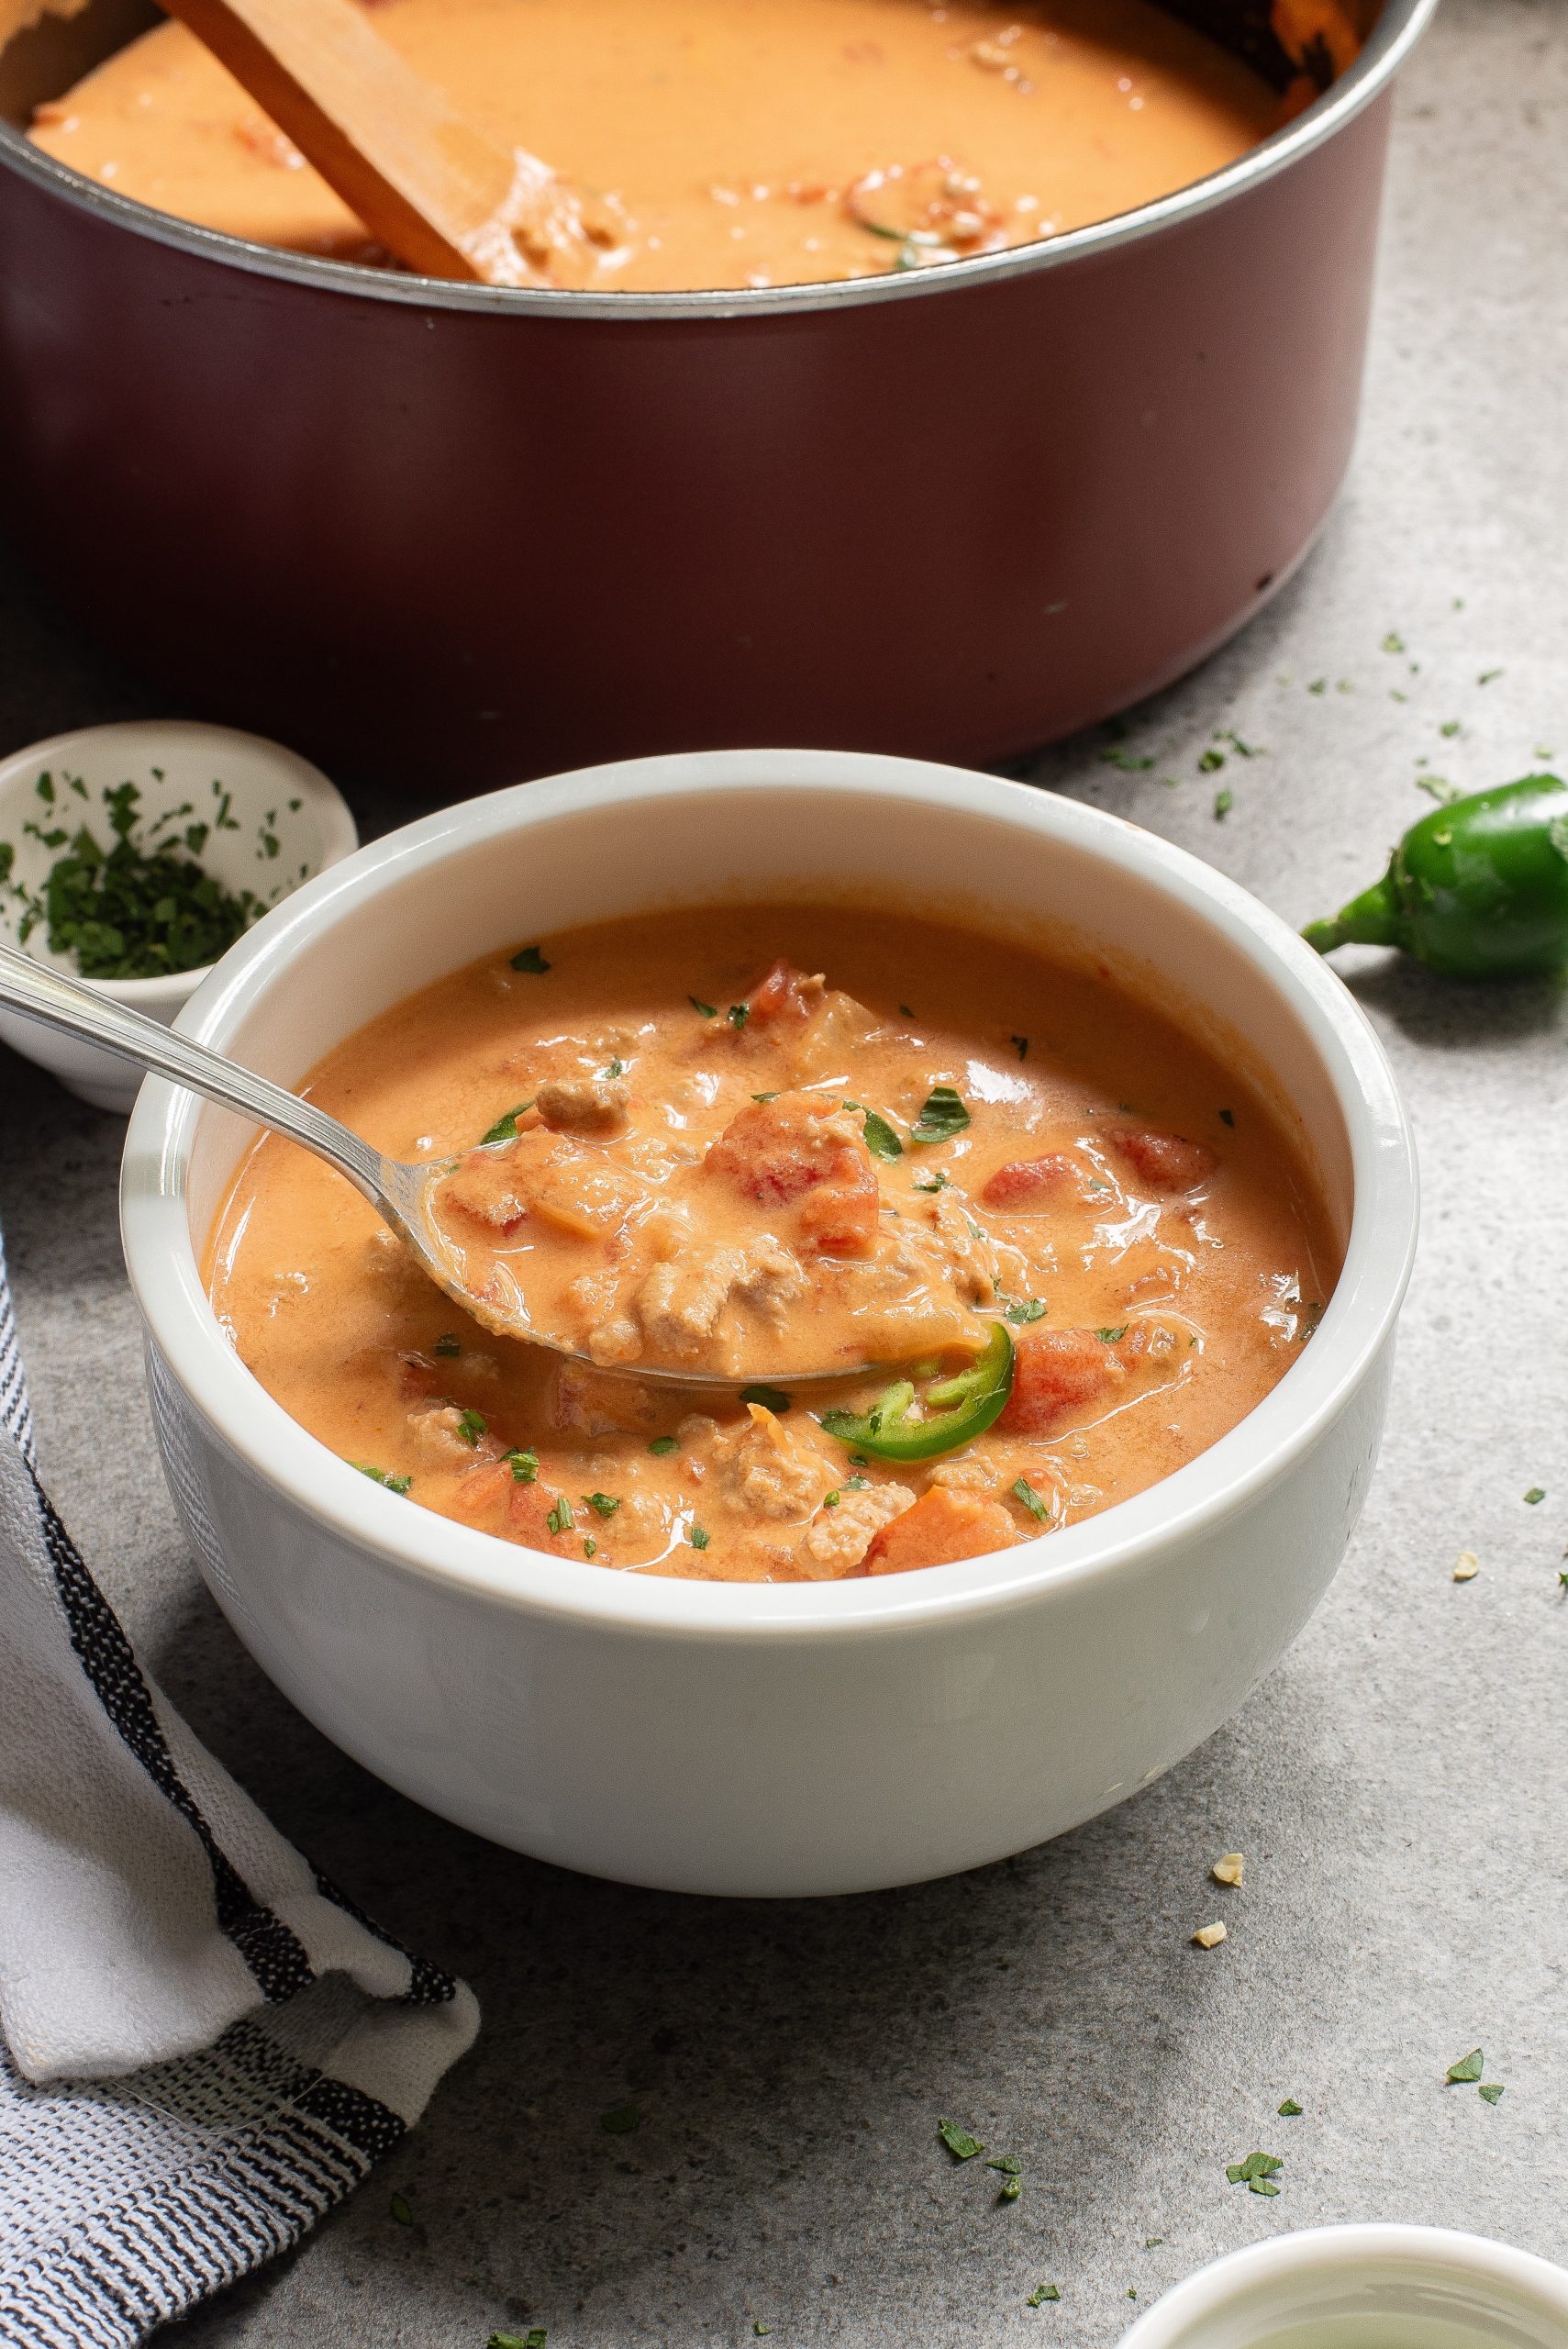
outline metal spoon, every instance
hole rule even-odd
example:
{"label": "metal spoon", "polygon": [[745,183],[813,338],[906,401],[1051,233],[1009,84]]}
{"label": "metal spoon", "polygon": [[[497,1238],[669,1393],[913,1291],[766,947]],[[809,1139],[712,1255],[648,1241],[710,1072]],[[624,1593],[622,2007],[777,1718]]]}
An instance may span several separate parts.
{"label": "metal spoon", "polygon": [[[0,943],[0,1003],[43,1024],[95,1044],[295,1141],[333,1167],[362,1195],[433,1281],[468,1313],[498,1335],[539,1344],[584,1363],[592,1358],[521,1319],[499,1317],[461,1282],[443,1257],[428,1212],[429,1192],[461,1162],[456,1157],[410,1163],[386,1157],[327,1113],[278,1085],[19,951]],[[590,1364],[603,1375],[617,1375],[694,1388],[735,1390],[759,1377],[755,1370],[726,1375],[661,1367],[638,1362],[622,1365]],[[789,1374],[792,1386],[865,1376],[872,1365],[853,1369]]]}

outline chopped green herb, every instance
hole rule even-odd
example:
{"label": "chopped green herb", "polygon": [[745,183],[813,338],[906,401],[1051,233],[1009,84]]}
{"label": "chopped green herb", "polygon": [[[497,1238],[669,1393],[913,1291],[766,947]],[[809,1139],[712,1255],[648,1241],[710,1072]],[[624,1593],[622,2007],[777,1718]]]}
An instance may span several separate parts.
{"label": "chopped green herb", "polygon": [[[50,868],[39,896],[26,896],[18,934],[23,942],[39,922],[45,922],[51,951],[72,957],[84,977],[117,979],[156,976],[195,969],[217,959],[263,909],[249,890],[234,894],[166,841],[156,841],[157,824],[144,840],[136,839],[141,794],[128,781],[102,794],[114,841],[107,851],[84,825],[74,833],[28,821],[21,829],[50,850],[67,849]],[[55,784],[46,774],[34,787],[40,796],[52,803]],[[7,853],[5,867],[8,874],[15,857]]]}
{"label": "chopped green herb", "polygon": [[752,1383],[740,1389],[739,1400],[749,1405],[753,1404],[777,1414],[789,1411],[793,1405],[793,1397],[791,1394],[775,1386],[761,1383]]}
{"label": "chopped green herb", "polygon": [[1477,684],[1482,686],[1488,685],[1505,674],[1503,668],[1494,668],[1480,674],[1477,679]]}
{"label": "chopped green herb", "polygon": [[1037,1520],[1047,1521],[1050,1513],[1047,1505],[1038,1491],[1026,1477],[1019,1475],[1011,1488],[1013,1496],[1027,1508]]}
{"label": "chopped green herb", "polygon": [[612,1516],[621,1506],[621,1497],[608,1495],[601,1491],[596,1490],[584,1496],[585,1503],[600,1516],[606,1518]]}
{"label": "chopped green herb", "polygon": [[839,1490],[833,1490],[825,1495],[822,1505],[825,1508],[835,1508],[839,1505],[840,1498],[840,1494]]}
{"label": "chopped green herb", "polygon": [[1234,1129],[1236,1121],[1234,1111],[1229,1108],[1222,1108],[1218,1112],[1220,1121],[1229,1128]]}
{"label": "chopped green herb", "polygon": [[1044,1318],[1048,1309],[1045,1301],[1032,1297],[1010,1302],[1004,1307],[1005,1318],[1015,1326],[1031,1324]]}
{"label": "chopped green herb", "polygon": [[697,1551],[705,1551],[709,1546],[710,1537],[706,1531],[694,1524],[689,1530],[688,1538],[691,1546]]}
{"label": "chopped green herb", "polygon": [[1407,649],[1405,641],[1396,631],[1390,630],[1382,640],[1381,650],[1386,654],[1404,654]]}
{"label": "chopped green herb", "polygon": [[1505,2085],[1497,2083],[1487,2083],[1480,2086],[1478,2091],[1481,2098],[1495,2107],[1505,2092]]}
{"label": "chopped green herb", "polygon": [[1147,2250],[1162,2246],[1166,2239],[1158,2237],[1146,2237],[1144,2246]]}
{"label": "chopped green herb", "polygon": [[486,2349],[544,2349],[548,2337],[546,2328],[538,2328],[529,2331],[526,2335],[508,2332],[494,2332],[487,2341]]}
{"label": "chopped green herb", "polygon": [[940,1084],[930,1092],[911,1131],[910,1139],[914,1143],[929,1144],[948,1141],[965,1130],[971,1122],[970,1114],[959,1094],[951,1086]]}
{"label": "chopped green herb", "polygon": [[777,1090],[756,1093],[750,1097],[755,1102],[763,1103],[771,1102],[778,1097]]}
{"label": "chopped green herb", "polygon": [[1313,681],[1308,685],[1307,689],[1310,693],[1316,696],[1323,696],[1327,691],[1327,679],[1321,677]]}
{"label": "chopped green herb", "polygon": [[1217,773],[1226,765],[1225,753],[1211,748],[1202,753],[1197,763],[1199,772],[1205,774]]}
{"label": "chopped green herb", "polygon": [[350,1464],[361,1475],[393,1493],[402,1496],[407,1495],[411,1487],[412,1476],[406,1475],[395,1475],[369,1463],[354,1462]]}
{"label": "chopped green herb", "polygon": [[603,1081],[612,1082],[620,1079],[625,1074],[625,1064],[617,1058],[612,1058],[601,1074]]}
{"label": "chopped green herb", "polygon": [[460,1358],[462,1352],[461,1341],[455,1333],[444,1333],[432,1343],[431,1352],[433,1356],[444,1359]]}
{"label": "chopped green herb", "polygon": [[1221,821],[1225,819],[1234,807],[1234,794],[1228,786],[1217,793],[1214,802],[1213,812],[1215,820]]}
{"label": "chopped green herb", "polygon": [[595,1541],[591,1535],[584,1538],[583,1543],[584,1557],[591,1560],[596,1553],[597,1545]]}
{"label": "chopped green herb", "polygon": [[1460,720],[1451,720],[1443,723],[1439,730],[1445,739],[1452,739],[1460,735],[1462,727]]}
{"label": "chopped green herb", "polygon": [[475,1449],[481,1438],[487,1431],[488,1422],[484,1416],[469,1408],[461,1413],[454,1431],[462,1442]]}
{"label": "chopped green herb", "polygon": [[863,1476],[857,1475],[846,1479],[841,1489],[847,1491],[865,1490],[870,1488],[870,1480]]}
{"label": "chopped green herb", "polygon": [[1035,2310],[1048,2302],[1058,2302],[1061,2299],[1060,2288],[1054,2284],[1046,2284],[1039,2287],[1027,2298],[1025,2305]]}
{"label": "chopped green herb", "polygon": [[866,1110],[864,1117],[864,1136],[868,1148],[875,1157],[887,1162],[894,1161],[903,1155],[903,1143],[888,1120],[875,1110]]}
{"label": "chopped green herb", "polygon": [[51,773],[44,771],[38,777],[34,786],[36,796],[43,802],[52,805],[56,797],[56,791]]}
{"label": "chopped green herb", "polygon": [[1021,2175],[1021,2165],[1016,2157],[1008,2155],[990,2159],[985,2163],[986,2167],[1015,2177]]}
{"label": "chopped green herb", "polygon": [[1295,2099],[1287,2098],[1276,2110],[1280,2117],[1301,2117],[1305,2109]]}
{"label": "chopped green herb", "polygon": [[760,2321],[753,2322],[753,2335],[760,2337],[766,2337],[771,2332],[771,2328]]}
{"label": "chopped green herb", "polygon": [[897,1008],[900,1014],[904,1018],[913,1019],[916,1016],[911,1008],[906,1004],[900,1003]]}
{"label": "chopped green herb", "polygon": [[1021,2176],[1018,2175],[1010,2175],[1004,2181],[1001,2187],[998,2199],[1003,2202],[1014,2202],[1019,2199],[1021,2192]]}
{"label": "chopped green herb", "polygon": [[917,1191],[932,1194],[950,1186],[950,1178],[944,1172],[938,1170],[927,1176],[916,1180],[913,1186]]}
{"label": "chopped green herb", "polygon": [[942,2119],[938,2122],[938,2133],[951,2154],[960,2161],[968,2161],[984,2153],[984,2146],[957,2123]]}
{"label": "chopped green herb", "polygon": [[539,945],[534,944],[524,947],[510,958],[510,966],[514,971],[528,974],[544,974],[553,966],[543,957]]}
{"label": "chopped green herb", "polygon": [[1151,755],[1135,756],[1118,748],[1113,747],[1101,751],[1102,761],[1127,772],[1143,772],[1151,768],[1156,763]]}
{"label": "chopped green herb", "polygon": [[705,1002],[694,995],[688,995],[688,1001],[700,1016],[706,1019],[712,1019],[717,1016],[717,1007]]}
{"label": "chopped green herb", "polygon": [[402,2192],[395,2192],[390,2199],[390,2212],[395,2221],[401,2225],[411,2226],[415,2223],[414,2217],[409,2202]]}
{"label": "chopped green herb", "polygon": [[1108,1327],[1097,1329],[1095,1333],[1102,1341],[1107,1344],[1117,1343],[1127,1335],[1128,1324],[1118,1327]]}
{"label": "chopped green herb", "polygon": [[1479,2081],[1485,2067],[1482,2049],[1477,2047],[1448,2067],[1446,2077],[1447,2084],[1469,2084]]}
{"label": "chopped green herb", "polygon": [[632,2133],[639,2126],[642,2118],[639,2107],[628,2101],[600,2115],[599,2126],[606,2133],[617,2134]]}
{"label": "chopped green herb", "polygon": [[534,1105],[530,1100],[520,1104],[503,1115],[481,1138],[480,1148],[517,1138],[518,1130],[517,1119]]}
{"label": "chopped green herb", "polygon": [[1524,1494],[1523,1498],[1527,1505],[1535,1506],[1540,1504],[1546,1497],[1545,1489],[1539,1486],[1532,1486]]}
{"label": "chopped green herb", "polygon": [[1272,2197],[1278,2195],[1280,2188],[1273,2181],[1277,2173],[1283,2166],[1283,2158],[1254,2151],[1242,2163],[1227,2165],[1226,2175],[1230,2183],[1245,2183],[1252,2193]]}
{"label": "chopped green herb", "polygon": [[651,1441],[648,1447],[649,1452],[655,1456],[664,1457],[673,1453],[678,1449],[678,1439],[673,1435],[663,1435]]}
{"label": "chopped green herb", "polygon": [[1238,756],[1249,760],[1265,754],[1259,747],[1248,744],[1235,730],[1226,729],[1216,729],[1215,740],[1229,742]]}
{"label": "chopped green herb", "polygon": [[574,1526],[573,1517],[570,1505],[564,1497],[561,1497],[547,1515],[546,1523],[550,1531],[558,1536]]}
{"label": "chopped green herb", "polygon": [[535,1451],[513,1449],[505,1455],[510,1468],[514,1482],[526,1484],[537,1481],[539,1470],[539,1459]]}
{"label": "chopped green herb", "polygon": [[1009,1039],[1021,1063],[1027,1060],[1029,1048],[1029,1040],[1027,1035],[1012,1034]]}
{"label": "chopped green herb", "polygon": [[737,1030],[743,1029],[751,1015],[751,1005],[745,1001],[730,1005],[727,1017],[730,1025]]}

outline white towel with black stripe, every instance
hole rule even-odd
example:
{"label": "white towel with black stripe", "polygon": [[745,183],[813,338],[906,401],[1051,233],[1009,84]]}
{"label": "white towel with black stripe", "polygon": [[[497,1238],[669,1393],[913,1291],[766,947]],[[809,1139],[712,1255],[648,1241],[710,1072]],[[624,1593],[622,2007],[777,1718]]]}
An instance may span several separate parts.
{"label": "white towel with black stripe", "polygon": [[0,2342],[22,2349],[123,2349],[299,2238],[416,2121],[444,2071],[471,2043],[479,2020],[472,1992],[383,1934],[283,1839],[204,1748],[145,1673],[37,1480],[25,1381],[0,1254]]}

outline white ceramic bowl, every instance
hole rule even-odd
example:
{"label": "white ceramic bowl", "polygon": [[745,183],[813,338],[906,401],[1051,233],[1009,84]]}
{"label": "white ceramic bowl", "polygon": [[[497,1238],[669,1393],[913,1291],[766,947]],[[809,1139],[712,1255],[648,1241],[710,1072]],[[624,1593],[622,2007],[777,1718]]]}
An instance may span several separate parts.
{"label": "white ceramic bowl", "polygon": [[954,769],[855,753],[749,751],[653,758],[535,783],[457,807],[381,840],[288,901],[227,954],[181,1019],[188,1030],[289,1084],[350,1030],[422,985],[507,941],[660,904],[861,886],[1026,935],[1045,920],[1085,954],[1140,960],[1144,982],[1230,1039],[1298,1126],[1348,1244],[1344,1272],[1316,1335],[1272,1394],[1223,1441],[1159,1486],[1085,1522],[993,1555],[902,1575],[783,1586],[711,1584],[591,1569],[499,1542],[386,1494],[331,1454],[267,1397],[224,1341],[203,1291],[196,1256],[250,1135],[239,1121],[150,1080],[129,1128],[121,1199],[128,1264],[147,1327],[154,1410],[172,1484],[218,1601],[263,1667],[306,1715],[360,1761],[429,1808],[499,1842],[576,1868],[650,1885],[735,1895],[832,1893],[929,1878],[1009,1854],[1068,1829],[1152,1780],[1231,1715],[1305,1624],[1339,1564],[1373,1468],[1418,1212],[1412,1142],[1384,1053],[1351,995],[1278,918],[1196,860],[1118,819],[1036,790]]}
{"label": "white ceramic bowl", "polygon": [[1122,2349],[1562,2349],[1568,2339],[1568,2273],[1555,2265],[1496,2242],[1452,2231],[1398,2225],[1358,2225],[1307,2230],[1250,2247],[1212,2265],[1167,2293],[1126,2334]]}
{"label": "white ceramic bowl", "polygon": [[[172,830],[177,845],[231,892],[248,890],[268,907],[355,849],[359,839],[353,818],[337,789],[319,770],[281,745],[244,732],[191,721],[144,719],[83,729],[28,746],[0,762],[0,838],[16,851],[10,881],[36,896],[61,848],[50,848],[22,828],[30,819],[44,832],[87,824],[106,849],[113,844],[102,796],[128,780],[140,792],[139,836],[170,810],[191,809]],[[117,1057],[13,1013],[0,1010],[0,1038],[95,1107],[128,1113],[142,1081],[139,1072]],[[164,977],[88,981],[112,999],[170,1025],[208,974],[208,965]],[[76,976],[73,959],[51,953],[41,923],[27,939],[24,951]],[[22,908],[9,888],[0,890],[0,936],[16,944]],[[207,836],[195,852],[183,839],[188,823],[206,824]],[[38,785],[46,774],[57,796],[50,803],[39,797]],[[71,776],[80,778],[86,797],[69,788]]]}

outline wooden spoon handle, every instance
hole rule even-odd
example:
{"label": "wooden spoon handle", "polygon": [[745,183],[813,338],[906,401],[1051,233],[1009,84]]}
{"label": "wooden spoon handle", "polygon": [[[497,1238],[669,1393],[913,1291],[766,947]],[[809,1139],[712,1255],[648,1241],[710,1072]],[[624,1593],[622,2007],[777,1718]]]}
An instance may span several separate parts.
{"label": "wooden spoon handle", "polygon": [[546,166],[499,143],[457,110],[441,89],[421,78],[373,28],[358,0],[166,0],[167,6],[222,63],[382,244],[421,273],[483,283],[521,284],[539,282],[506,228],[506,215],[517,206],[519,186],[537,191],[554,178]]}

